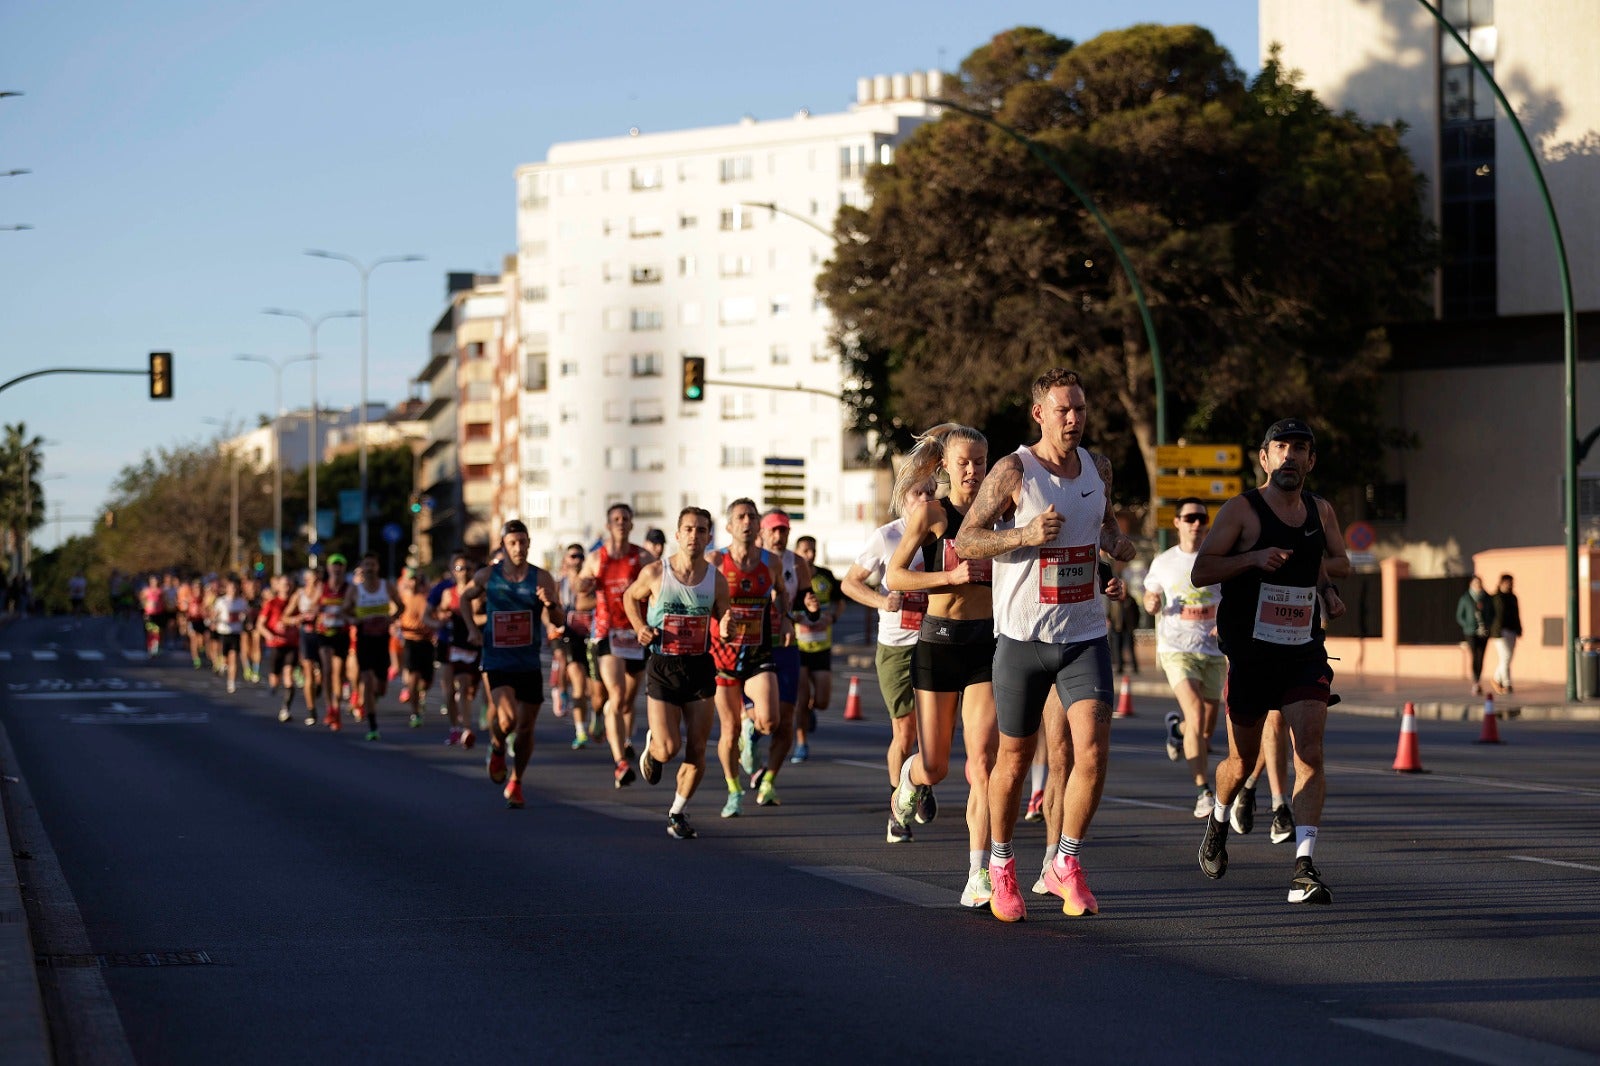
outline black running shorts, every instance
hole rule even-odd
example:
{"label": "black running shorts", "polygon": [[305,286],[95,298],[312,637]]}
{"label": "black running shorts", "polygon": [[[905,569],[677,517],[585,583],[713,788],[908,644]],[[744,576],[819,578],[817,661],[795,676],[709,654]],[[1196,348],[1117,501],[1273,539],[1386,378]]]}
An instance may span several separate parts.
{"label": "black running shorts", "polygon": [[361,635],[356,638],[356,656],[358,667],[361,672],[369,672],[377,674],[381,677],[386,676],[390,663],[388,635],[374,636]]}
{"label": "black running shorts", "polygon": [[1286,661],[1267,658],[1230,658],[1223,694],[1223,702],[1229,718],[1248,726],[1262,721],[1270,710],[1282,710],[1285,705],[1305,701],[1329,703],[1333,672],[1323,652],[1313,657]]}
{"label": "black running shorts", "polygon": [[651,654],[646,673],[646,689],[649,698],[683,707],[695,702],[714,699],[716,684],[716,667],[709,654],[691,655],[673,655]]}
{"label": "black running shorts", "polygon": [[928,615],[923,620],[912,662],[913,687],[917,690],[938,693],[961,693],[969,686],[991,682],[993,674],[995,645],[992,618],[957,620]]}
{"label": "black running shorts", "polygon": [[993,685],[998,725],[1002,734],[1012,737],[1030,737],[1037,733],[1051,686],[1056,690],[1065,709],[1085,700],[1107,704],[1107,715],[1113,694],[1109,648],[1105,637],[1067,644],[1013,640],[1002,635],[997,638],[993,669]]}
{"label": "black running shorts", "polygon": [[280,675],[285,669],[291,669],[299,663],[299,650],[294,644],[286,644],[282,646],[270,648],[271,654],[269,674],[274,675]]}
{"label": "black running shorts", "polygon": [[517,701],[537,706],[542,705],[544,698],[544,682],[541,670],[490,670],[485,672],[488,688],[492,696],[496,690],[510,688]]}

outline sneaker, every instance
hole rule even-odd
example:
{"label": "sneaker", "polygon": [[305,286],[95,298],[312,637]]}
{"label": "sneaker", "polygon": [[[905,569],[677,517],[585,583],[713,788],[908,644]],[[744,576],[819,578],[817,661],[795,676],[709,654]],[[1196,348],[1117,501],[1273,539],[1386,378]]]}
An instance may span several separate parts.
{"label": "sneaker", "polygon": [[327,713],[326,719],[326,723],[330,731],[337,732],[341,731],[342,727],[340,712],[336,706],[330,706]]}
{"label": "sneaker", "polygon": [[1302,856],[1297,859],[1287,901],[1294,904],[1331,904],[1331,892],[1322,881],[1318,872],[1309,856]]}
{"label": "sneaker", "polygon": [[913,841],[913,836],[908,826],[902,825],[892,817],[887,821],[886,842],[890,844]]}
{"label": "sneaker", "polygon": [[726,819],[740,816],[742,812],[742,792],[729,792],[725,804],[720,813],[720,817]]}
{"label": "sneaker", "polygon": [[1219,879],[1225,874],[1227,866],[1226,842],[1228,829],[1227,825],[1217,821],[1214,817],[1206,819],[1206,828],[1198,854],[1200,869],[1210,878]]}
{"label": "sneaker", "polygon": [[457,746],[460,742],[462,730],[458,727],[453,727],[449,730],[445,744],[447,746]]}
{"label": "sneaker", "polygon": [[512,779],[508,783],[503,793],[507,809],[521,809],[525,806],[520,780]]}
{"label": "sneaker", "polygon": [[461,729],[460,744],[464,749],[471,749],[475,743],[475,734],[469,729]]}
{"label": "sneaker", "polygon": [[635,761],[637,757],[637,753],[633,745],[629,742],[624,745],[623,756],[624,760],[631,763]]}
{"label": "sneaker", "polygon": [[1063,913],[1074,917],[1098,914],[1097,900],[1089,889],[1079,860],[1074,856],[1069,856],[1058,862],[1053,862],[1046,867],[1042,879],[1048,891],[1063,898]]}
{"label": "sneaker", "polygon": [[992,888],[988,868],[980,868],[971,871],[967,882],[960,898],[960,905],[970,909],[982,908],[988,904],[992,895]]}
{"label": "sneaker", "polygon": [[1052,894],[1046,880],[1046,874],[1053,862],[1053,853],[1052,856],[1046,859],[1040,874],[1030,890],[1034,895],[1047,896]]}
{"label": "sneaker", "polygon": [[804,763],[809,758],[809,748],[807,743],[801,743],[796,745],[789,759],[790,764],[797,764]]}
{"label": "sneaker", "polygon": [[903,827],[909,827],[915,808],[915,788],[909,793],[905,793],[902,788],[897,787],[891,791],[890,808],[890,819]]}
{"label": "sneaker", "polygon": [[754,774],[757,768],[756,755],[756,750],[760,735],[752,719],[745,717],[742,721],[741,729],[740,762],[741,768],[747,775]]}
{"label": "sneaker", "polygon": [[654,759],[650,751],[650,737],[647,731],[645,751],[639,756],[638,762],[639,774],[648,784],[653,785],[658,783],[662,774],[662,765]]}
{"label": "sneaker", "polygon": [[552,702],[554,715],[559,718],[565,716],[566,712],[566,705],[567,693],[563,691],[557,691]]}
{"label": "sneaker", "polygon": [[614,788],[619,789],[631,785],[637,776],[631,765],[624,759],[616,763],[614,769]]}
{"label": "sneaker", "polygon": [[668,815],[667,834],[677,839],[693,839],[698,835],[689,823],[686,814],[680,812]]}
{"label": "sneaker", "polygon": [[1179,761],[1183,755],[1182,714],[1175,711],[1168,711],[1165,717],[1167,733],[1165,744],[1167,756],[1170,761]]}
{"label": "sneaker", "polygon": [[766,778],[761,781],[757,796],[757,802],[759,806],[777,806],[782,804],[777,794],[773,780],[770,778]]}
{"label": "sneaker", "polygon": [[281,723],[288,723],[291,719],[291,714],[288,708],[284,706],[278,713],[277,720]]}
{"label": "sneaker", "polygon": [[1274,811],[1269,836],[1270,842],[1274,844],[1283,843],[1295,838],[1296,826],[1290,806],[1286,803],[1277,807]]}
{"label": "sneaker", "polygon": [[380,738],[380,734],[376,728],[369,728],[365,735],[365,739],[368,741],[378,741]]}
{"label": "sneaker", "polygon": [[1026,916],[1026,903],[1018,888],[1015,872],[1015,861],[990,867],[991,895],[989,902],[991,913],[1002,922],[1013,922],[1024,920]]}
{"label": "sneaker", "polygon": [[398,697],[398,702],[402,704],[406,704],[410,702],[411,698],[411,690],[409,686],[401,687]]}
{"label": "sneaker", "polygon": [[1198,793],[1193,810],[1194,818],[1209,818],[1215,806],[1215,794],[1207,788]]}
{"label": "sneaker", "polygon": [[916,786],[914,797],[914,817],[917,823],[925,825],[935,820],[938,812],[938,807],[932,786]]}
{"label": "sneaker", "polygon": [[413,712],[409,717],[409,724],[410,728],[415,729],[420,728],[423,723],[423,718],[421,714],[417,712]]}
{"label": "sneaker", "polygon": [[504,783],[507,778],[506,754],[503,748],[497,750],[492,743],[486,761],[487,772],[491,781],[496,784]]}
{"label": "sneaker", "polygon": [[317,720],[314,714],[308,714],[304,720],[304,724],[309,727],[315,727],[317,724]]}
{"label": "sneaker", "polygon": [[226,688],[227,693],[231,695],[236,693],[236,682],[230,679],[227,683]]}
{"label": "sneaker", "polygon": [[761,786],[767,775],[767,769],[763,766],[757,769],[749,775],[748,786],[750,790],[758,790]]}
{"label": "sneaker", "polygon": [[1043,808],[1044,804],[1044,793],[1040,790],[1032,793],[1028,802],[1024,816],[1026,822],[1038,822],[1044,820]]}
{"label": "sneaker", "polygon": [[1248,834],[1253,828],[1256,797],[1256,787],[1245,786],[1237,793],[1230,812],[1229,822],[1232,831],[1242,834]]}
{"label": "sneaker", "polygon": [[580,733],[574,737],[571,743],[572,750],[581,750],[587,747],[589,739],[587,735]]}

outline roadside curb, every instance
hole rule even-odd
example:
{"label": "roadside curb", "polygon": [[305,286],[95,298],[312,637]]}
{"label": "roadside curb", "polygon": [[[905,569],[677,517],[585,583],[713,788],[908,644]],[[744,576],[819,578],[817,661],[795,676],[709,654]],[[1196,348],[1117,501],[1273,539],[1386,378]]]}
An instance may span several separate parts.
{"label": "roadside curb", "polygon": [[8,799],[10,783],[18,778],[17,768],[12,765],[9,741],[0,724],[0,771],[7,779],[0,786],[0,864],[0,1057],[13,1066],[49,1066],[54,1059],[38,976],[35,944],[23,899],[16,859],[32,857],[15,852],[10,827],[12,813]]}

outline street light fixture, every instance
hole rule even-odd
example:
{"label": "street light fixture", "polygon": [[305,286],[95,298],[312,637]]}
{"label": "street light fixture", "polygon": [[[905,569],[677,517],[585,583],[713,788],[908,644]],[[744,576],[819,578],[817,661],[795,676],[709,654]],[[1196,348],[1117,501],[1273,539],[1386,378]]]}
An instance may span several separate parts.
{"label": "street light fixture", "polygon": [[320,421],[316,387],[317,336],[320,326],[329,319],[359,317],[359,312],[350,311],[328,312],[314,318],[303,312],[278,308],[266,308],[264,314],[300,319],[307,326],[310,338],[311,384],[311,409],[308,424],[309,449],[308,462],[308,508],[309,518],[308,541],[308,562],[315,554],[318,540],[317,517],[317,467],[319,458],[318,437]]}
{"label": "street light fixture", "polygon": [[358,459],[360,506],[358,549],[363,556],[368,552],[368,450],[367,427],[368,385],[368,281],[371,273],[384,264],[422,261],[425,257],[418,255],[405,255],[381,257],[368,265],[349,255],[323,250],[309,250],[304,254],[314,257],[341,261],[349,264],[356,269],[360,278],[360,311],[361,323],[360,346],[360,394]]}
{"label": "street light fixture", "polygon": [[31,224],[9,224],[7,225],[0,225],[0,231],[22,231],[35,229]]}
{"label": "street light fixture", "polygon": [[31,170],[23,168],[24,169],[13,169],[8,171],[0,172],[0,177],[8,177],[26,175],[31,173]]}
{"label": "street light fixture", "polygon": [[281,420],[285,412],[282,399],[282,373],[285,368],[296,363],[314,361],[318,356],[308,355],[280,361],[257,355],[239,354],[234,356],[236,360],[260,363],[270,368],[274,376],[274,413],[272,425],[272,459],[274,470],[274,575],[283,574],[282,484],[281,441]]}

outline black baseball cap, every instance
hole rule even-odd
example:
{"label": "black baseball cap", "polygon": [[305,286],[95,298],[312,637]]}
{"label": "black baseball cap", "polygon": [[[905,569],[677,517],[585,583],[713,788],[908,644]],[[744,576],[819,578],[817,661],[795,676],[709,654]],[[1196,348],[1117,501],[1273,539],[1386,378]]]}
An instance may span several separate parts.
{"label": "black baseball cap", "polygon": [[666,538],[664,532],[658,528],[650,528],[643,538],[647,543],[666,544]]}
{"label": "black baseball cap", "polygon": [[1315,436],[1308,424],[1298,418],[1285,418],[1273,423],[1266,432],[1262,444],[1263,448],[1275,441],[1302,438],[1307,439],[1314,451],[1315,447]]}

